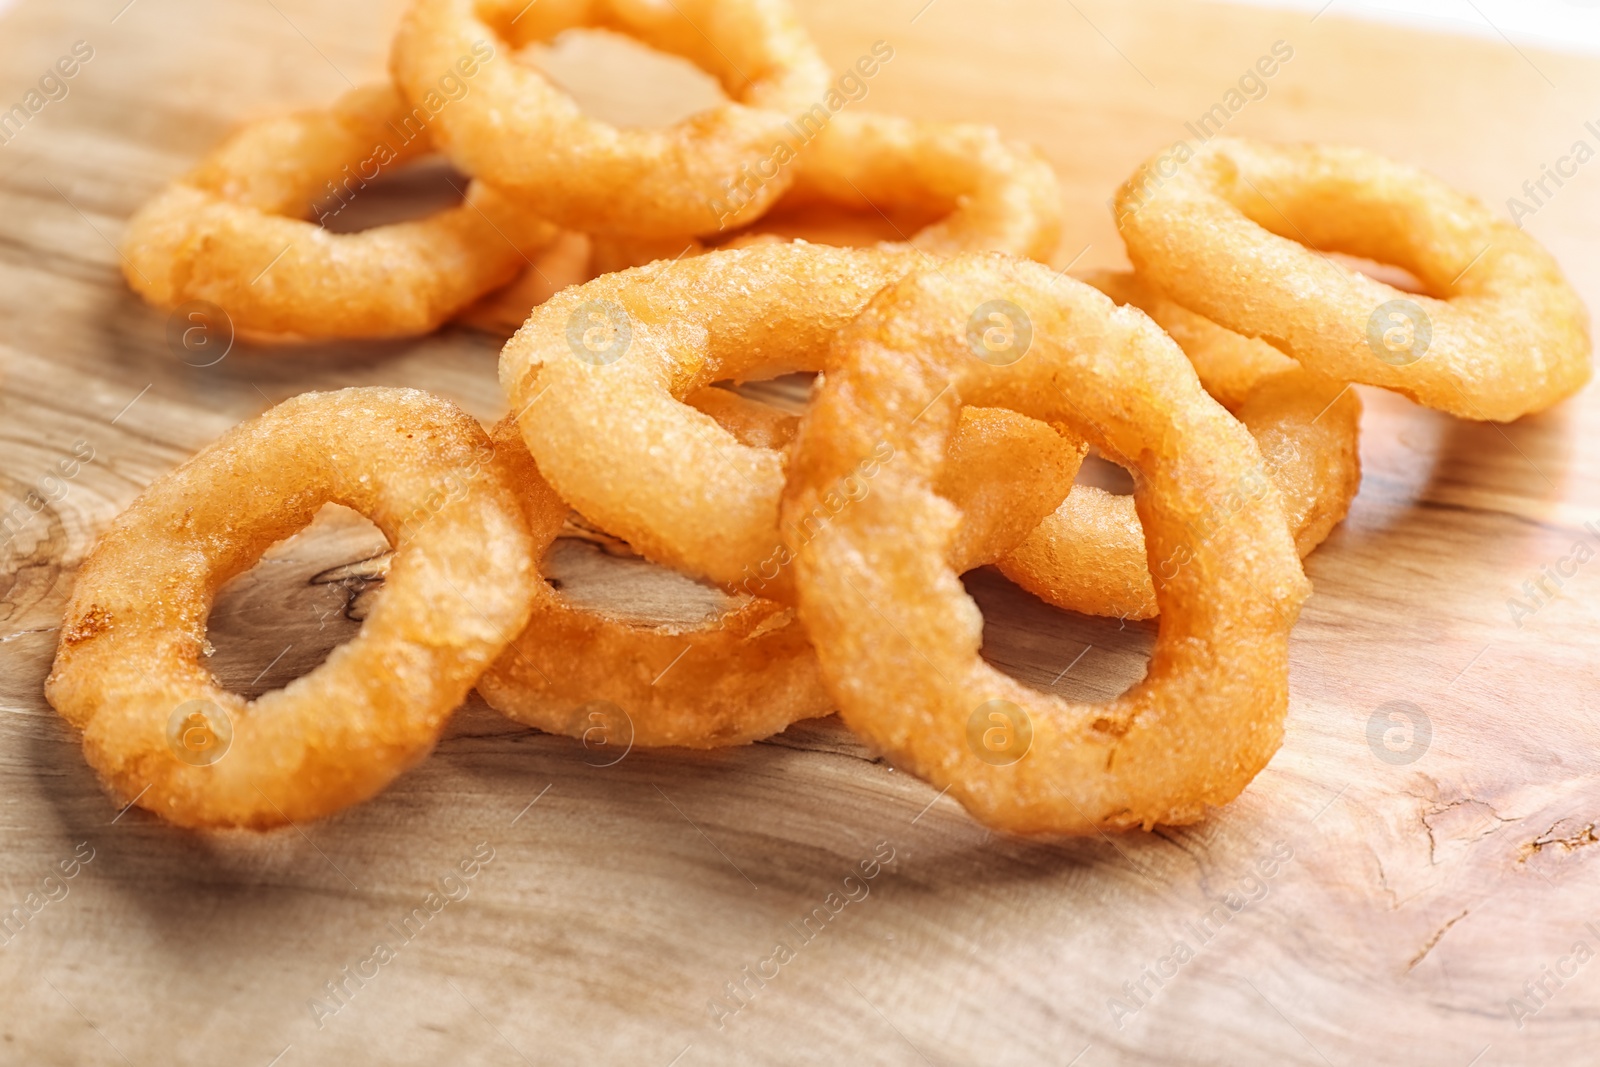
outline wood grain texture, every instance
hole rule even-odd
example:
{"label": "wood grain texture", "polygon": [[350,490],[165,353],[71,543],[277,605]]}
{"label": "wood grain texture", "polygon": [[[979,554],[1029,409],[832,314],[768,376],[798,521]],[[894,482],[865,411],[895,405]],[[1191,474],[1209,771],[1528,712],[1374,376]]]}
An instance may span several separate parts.
{"label": "wood grain texture", "polygon": [[[0,550],[0,907],[53,897],[0,947],[0,1063],[679,1063],[783,1062],[1149,1064],[1584,1063],[1596,1060],[1600,750],[1600,562],[1584,562],[1534,615],[1514,619],[1507,601],[1569,554],[1600,513],[1596,391],[1510,427],[1464,424],[1366,389],[1363,488],[1349,519],[1307,563],[1316,591],[1295,634],[1289,735],[1280,754],[1239,801],[1198,827],[1068,843],[994,838],[934,791],[877,760],[832,720],[803,724],[766,743],[724,753],[634,752],[608,768],[592,748],[511,725],[474,701],[457,716],[437,753],[376,800],[325,822],[266,836],[180,834],[137,810],[118,815],[40,692],[72,573],[95,534],[152,479],[241,419],[301,390],[381,382],[434,389],[486,419],[500,413],[494,336],[458,328],[413,343],[234,352],[213,368],[187,367],[168,350],[165,320],[123,286],[113,245],[130,211],[242,119],[328,98],[380,73],[398,0],[343,5],[290,0],[23,0],[0,16],[0,107],[10,107],[75,40],[90,42],[95,58],[0,154],[0,491],[9,510],[83,441],[95,457]],[[938,118],[988,121],[1041,145],[1061,172],[1069,218],[1057,265],[1123,262],[1104,202],[1134,165],[1213,104],[1278,39],[1296,52],[1230,132],[1357,142],[1423,165],[1498,206],[1581,137],[1600,97],[1600,63],[1306,14],[1155,0],[809,1],[802,14],[838,66],[884,38],[897,49],[862,106]],[[214,616],[217,672],[244,692],[283,683],[354,631],[379,545],[360,523],[332,514],[228,589]],[[1058,614],[982,571],[969,580],[989,619],[986,654],[1025,680],[1078,696],[1109,696],[1141,673],[1153,629]],[[1584,169],[1527,223],[1600,307],[1600,170]],[[1411,763],[1386,762],[1368,732],[1375,712],[1400,700],[1426,714],[1432,737]],[[782,940],[795,956],[719,1028],[707,1008]],[[798,928],[877,849],[894,858],[810,941]],[[436,914],[412,912],[483,842],[494,855]],[[361,984],[346,978],[382,941],[394,955]],[[347,1003],[320,1024],[310,1005],[344,981]],[[1181,939],[1193,953],[1170,978],[1151,979]],[[596,554],[578,545],[567,562],[578,581]],[[76,877],[45,885],[83,842]]]}

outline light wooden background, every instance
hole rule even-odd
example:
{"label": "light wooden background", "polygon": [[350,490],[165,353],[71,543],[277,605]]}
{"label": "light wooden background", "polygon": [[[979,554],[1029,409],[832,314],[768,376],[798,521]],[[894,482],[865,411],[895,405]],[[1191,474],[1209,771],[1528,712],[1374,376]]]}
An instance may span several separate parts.
{"label": "light wooden background", "polygon": [[[383,382],[429,387],[488,419],[498,413],[495,337],[459,328],[413,343],[266,352],[240,348],[208,370],[184,366],[167,347],[164,321],[122,286],[112,245],[133,208],[243,118],[317,102],[379,72],[397,1],[22,0],[0,17],[0,106],[9,107],[77,39],[96,51],[70,89],[0,153],[0,486],[7,509],[82,440],[95,458],[0,554],[0,911],[21,902],[84,841],[94,857],[0,952],[0,1063],[680,1063],[778,1062],[1148,1064],[1582,1063],[1600,1059],[1600,963],[1587,962],[1518,1027],[1506,1004],[1583,942],[1600,952],[1598,650],[1600,561],[1581,566],[1551,603],[1517,626],[1506,603],[1600,518],[1596,391],[1511,427],[1467,425],[1367,390],[1363,488],[1349,520],[1308,563],[1316,591],[1295,634],[1291,715],[1285,748],[1239,801],[1196,828],[1063,843],[993,838],[931,789],[880,762],[830,720],[753,747],[714,754],[633,753],[611,768],[576,743],[512,726],[475,702],[458,715],[436,754],[375,801],[322,823],[265,836],[181,834],[137,810],[118,816],[40,692],[71,574],[93,536],[153,478],[242,418],[303,389]],[[1600,62],[1341,19],[1164,0],[814,0],[801,6],[829,59],[843,67],[881,38],[897,49],[862,106],[993,123],[1042,145],[1061,172],[1069,214],[1059,265],[1122,262],[1104,200],[1135,163],[1212,105],[1279,38],[1296,54],[1229,130],[1268,137],[1351,140],[1427,166],[1498,206],[1600,119]],[[229,588],[214,614],[217,673],[246,693],[284,683],[353,631],[363,582],[331,569],[369,557],[377,547],[361,525],[329,520]],[[1140,674],[1153,630],[1055,614],[981,571],[970,580],[990,619],[989,655],[1030,681],[1068,694],[1108,696]],[[707,1005],[885,841],[895,861],[724,1028],[711,1024]],[[480,841],[496,858],[320,1030],[306,1002],[371,950]],[[1600,163],[1591,163],[1528,223],[1600,308]],[[1431,722],[1431,743],[1409,764],[1379,759],[1369,722],[1390,701],[1411,701]],[[1119,1027],[1108,1001],[1183,938],[1199,953]],[[1202,948],[1190,926],[1229,892],[1255,899]],[[1265,884],[1248,878],[1278,841],[1294,854]],[[561,565],[578,578],[595,570],[592,551],[566,546]]]}

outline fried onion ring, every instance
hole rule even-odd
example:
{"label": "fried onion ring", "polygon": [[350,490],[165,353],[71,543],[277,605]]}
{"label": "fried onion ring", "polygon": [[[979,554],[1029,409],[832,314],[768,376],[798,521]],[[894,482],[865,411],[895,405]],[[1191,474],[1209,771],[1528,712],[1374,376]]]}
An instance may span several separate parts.
{"label": "fried onion ring", "polygon": [[[920,251],[833,249],[799,242],[717,252],[679,263],[659,262],[566,290],[539,308],[502,352],[501,379],[540,471],[565,501],[649,559],[727,587],[781,601],[788,597],[788,548],[778,530],[778,502],[784,479],[782,454],[748,446],[682,399],[721,379],[757,378],[784,372],[825,370],[832,333],[851,319],[880,288],[908,272],[924,257]],[[999,413],[974,413],[971,444],[992,458],[974,476],[956,561],[965,568],[992,560],[1016,545],[1064,496],[1082,456],[1080,443]],[[841,483],[829,506],[870,490],[871,464],[849,483]]]}
{"label": "fried onion ring", "polygon": [[[881,293],[837,338],[832,368],[802,423],[783,500],[785,524],[812,512],[830,488],[888,441],[895,450],[868,494],[795,550],[800,612],[845,723],[901,766],[950,791],[984,824],[1009,831],[1075,833],[1189,822],[1239,794],[1280,744],[1287,703],[1288,633],[1308,589],[1274,489],[1244,494],[1240,489],[1263,480],[1260,455],[1247,431],[1204,392],[1182,351],[1140,311],[1117,307],[1100,292],[1027,261],[972,254],[910,277]],[[1151,567],[1205,531],[1192,563],[1155,580],[1162,621],[1147,677],[1112,702],[1080,705],[1038,693],[981,660],[982,617],[944,557],[961,516],[933,487],[962,403],[997,404],[1073,425],[1103,453],[1136,470],[1135,500],[1144,523]],[[1031,348],[1003,367],[977,357],[966,336],[971,314],[999,299],[1022,311],[1033,325]]]}
{"label": "fried onion ring", "polygon": [[[888,248],[913,247],[942,257],[973,251],[998,251],[1043,261],[1055,251],[1061,232],[1061,191],[1052,166],[1030,145],[1005,140],[993,127],[919,121],[883,114],[840,112],[799,157],[794,185],[772,209],[778,213],[822,203],[865,212],[911,211],[939,218],[903,240],[879,245]],[[705,250],[705,246],[689,238],[643,239],[614,236],[596,238],[591,269],[601,274]],[[772,235],[743,233],[726,246],[739,247]]]}
{"label": "fried onion ring", "polygon": [[[1181,165],[1167,155],[1150,160],[1117,192],[1117,222],[1136,269],[1179,302],[1233,331],[1262,339],[1326,377],[1389,388],[1425,405],[1468,419],[1508,421],[1546,408],[1580,389],[1591,375],[1588,313],[1554,260],[1532,237],[1433,176],[1365,150],[1317,145],[1283,146],[1219,137]],[[1372,279],[1318,254],[1330,250],[1403,267],[1436,296],[1412,295]]]}
{"label": "fried onion ring", "polygon": [[[86,757],[113,794],[180,825],[266,827],[321,817],[372,796],[430,751],[449,715],[526,620],[537,576],[526,519],[481,427],[453,405],[414,389],[357,388],[298,396],[241,425],[148,488],[101,539],[77,577],[46,692],[53,707],[82,732]],[[251,702],[224,690],[200,662],[212,599],[220,584],[249,568],[267,547],[303,528],[328,501],[351,507],[369,517],[397,549],[386,590],[357,634],[309,674]]]}
{"label": "fried onion ring", "polygon": [[868,212],[890,207],[944,216],[900,242],[943,257],[974,251],[996,251],[1043,261],[1055,251],[1061,233],[1061,192],[1054,170],[1034,147],[1005,139],[991,126],[918,121],[891,115],[843,112],[837,115],[802,155],[795,184],[784,201],[798,207],[819,201]]}
{"label": "fried onion ring", "polygon": [[337,181],[352,195],[385,168],[395,168],[432,150],[425,135],[409,132],[410,112],[391,86],[381,85],[350,90],[329,109],[302,112],[256,123],[235,134],[197,168],[159,194],[132,217],[123,243],[124,273],[131,286],[154,305],[170,309],[192,301],[209,301],[225,309],[239,335],[273,341],[402,337],[428,333],[485,294],[513,280],[537,250],[555,239],[559,231],[485,184],[471,183],[464,203],[419,220],[381,226],[358,233],[333,233],[306,219]]}
{"label": "fried onion ring", "polygon": [[781,451],[790,445],[798,429],[799,417],[762,402],[750,399],[730,389],[712,386],[702,389],[688,396],[684,401],[690,406],[712,417],[740,443],[747,446]]}
{"label": "fried onion ring", "polygon": [[[534,201],[545,215],[573,229],[657,236],[710,233],[758,216],[786,189],[792,177],[785,166],[803,142],[793,122],[828,93],[829,70],[784,0],[677,0],[667,5],[626,0],[414,0],[401,22],[390,56],[391,73],[408,97],[419,105],[439,96],[440,78],[472,71],[469,89],[436,109],[434,138],[464,171]],[[508,51],[580,26],[612,29],[694,62],[719,80],[733,101],[694,116],[668,130],[619,129],[584,115],[575,102],[538,71],[513,61]],[[726,200],[736,182],[749,198],[734,208]]]}
{"label": "fried onion ring", "polygon": [[[1346,514],[1360,483],[1359,430],[1361,403],[1353,390],[1317,377],[1263,343],[1237,335],[1176,304],[1137,275],[1097,271],[1082,278],[1119,302],[1140,308],[1175,339],[1191,361],[1203,386],[1250,430],[1260,448],[1266,472],[1277,489],[1300,556],[1308,555]],[[1013,581],[1053,605],[1085,613],[1138,620],[1155,616],[1157,606],[1142,533],[1131,497],[1113,495],[1093,486],[1077,485],[1058,509],[997,565]],[[1183,564],[1182,555],[1160,562],[1168,570]]]}
{"label": "fried onion ring", "polygon": [[[727,611],[696,625],[645,623],[576,605],[546,584],[539,583],[527,626],[478,682],[478,691],[489,705],[510,718],[545,731],[580,738],[603,737],[603,744],[624,741],[638,748],[669,746],[708,748],[748,743],[780,732],[795,721],[832,712],[808,638],[791,610],[763,598],[739,597]],[[514,421],[509,418],[493,430],[497,460],[508,473],[521,498],[532,530],[535,560],[543,557],[558,535],[569,510],[540,475]],[[619,723],[612,708],[627,717]]]}
{"label": "fried onion ring", "polygon": [[[477,683],[486,703],[510,718],[545,731],[605,743],[624,738],[633,746],[710,748],[749,743],[782,731],[795,721],[830,714],[834,706],[824,687],[810,642],[792,610],[767,599],[740,594],[725,611],[695,625],[653,624],[578,605],[546,586],[537,590],[529,624]],[[964,409],[938,490],[974,515],[951,545],[952,564],[965,571],[986,541],[1021,538],[1039,505],[1016,510],[1014,501],[1033,484],[1052,500],[1066,493],[1076,468],[1048,468],[1047,463],[1061,453],[1060,437],[1042,423],[999,409]],[[509,418],[492,431],[498,456],[520,492],[539,557],[560,533],[568,509],[540,475],[515,422]],[[696,408],[712,413],[742,444],[780,449],[789,443],[799,419],[722,389],[710,388],[690,397]]]}

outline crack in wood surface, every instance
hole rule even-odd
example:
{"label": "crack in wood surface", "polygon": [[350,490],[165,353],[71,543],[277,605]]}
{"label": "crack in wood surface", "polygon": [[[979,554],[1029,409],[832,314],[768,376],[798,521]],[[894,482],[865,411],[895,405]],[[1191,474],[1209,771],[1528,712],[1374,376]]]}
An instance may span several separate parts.
{"label": "crack in wood surface", "polygon": [[1525,863],[1533,856],[1552,846],[1559,846],[1566,854],[1592,844],[1600,843],[1600,837],[1596,833],[1596,824],[1592,821],[1574,834],[1563,837],[1554,836],[1556,828],[1567,820],[1562,819],[1553,824],[1540,836],[1526,843],[1521,847],[1517,863]]}
{"label": "crack in wood surface", "polygon": [[1464,918],[1469,913],[1470,909],[1465,909],[1438,928],[1406,966],[1408,972],[1416,967],[1433,949],[1439,942],[1448,930]]}
{"label": "crack in wood surface", "polygon": [[[1462,797],[1425,810],[1421,813],[1420,818],[1429,839],[1429,858],[1430,866],[1438,866],[1437,853],[1438,841],[1432,819],[1460,807],[1467,805],[1475,805],[1484,808],[1492,818],[1502,825],[1518,821],[1500,816],[1490,804],[1473,797]],[[1490,828],[1486,831],[1472,834],[1470,838],[1464,835],[1455,835],[1447,837],[1447,841],[1462,842],[1480,840],[1497,832],[1502,827],[1498,825]]]}

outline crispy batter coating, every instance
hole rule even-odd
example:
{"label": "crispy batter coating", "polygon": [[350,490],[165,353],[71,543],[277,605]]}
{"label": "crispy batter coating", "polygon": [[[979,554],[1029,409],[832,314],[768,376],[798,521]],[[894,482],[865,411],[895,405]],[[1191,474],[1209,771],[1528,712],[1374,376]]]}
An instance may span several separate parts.
{"label": "crispy batter coating", "polygon": [[[1587,310],[1552,258],[1533,238],[1473,199],[1427,173],[1364,150],[1320,145],[1282,146],[1218,137],[1182,163],[1169,154],[1150,160],[1118,191],[1118,224],[1135,268],[1177,301],[1233,331],[1266,341],[1324,377],[1388,388],[1430,406],[1467,419],[1508,421],[1546,408],[1580,389],[1592,373]],[[1318,253],[1335,251],[1399,266],[1417,276],[1430,296],[1410,294],[1364,276]]]}
{"label": "crispy batter coating", "polygon": [[[537,591],[528,625],[478,682],[478,691],[491,706],[513,719],[552,733],[643,748],[669,746],[708,748],[749,743],[782,731],[795,721],[832,713],[808,637],[791,609],[765,598],[738,595],[729,609],[698,624],[648,624],[576,604],[546,586]],[[964,409],[938,490],[973,514],[950,547],[954,567],[967,571],[987,542],[1021,539],[1040,507],[1067,492],[1076,469],[1048,463],[1062,451],[1058,435],[1044,424],[1003,409]],[[509,417],[492,431],[497,453],[520,493],[539,557],[559,534],[569,509],[542,478],[514,421]],[[712,414],[745,445],[786,448],[798,426],[798,418],[718,387],[691,396],[693,405]],[[1032,492],[1037,502],[1017,509],[1016,498]]]}
{"label": "crispy batter coating", "polygon": [[351,90],[329,109],[302,112],[256,123],[235,134],[197,168],[164,190],[132,216],[123,244],[124,273],[132,288],[163,309],[203,300],[222,307],[240,335],[274,341],[403,337],[428,333],[480,297],[512,280],[536,251],[556,238],[557,229],[481,182],[469,185],[465,202],[422,219],[381,226],[357,233],[334,233],[309,220],[318,201],[359,195],[366,182],[432,150],[425,132],[410,131],[408,107],[388,84]]}
{"label": "crispy batter coating", "polygon": [[[830,72],[785,0],[674,0],[670,5],[627,0],[414,0],[401,22],[390,55],[391,73],[412,104],[438,103],[434,138],[462,170],[529,199],[541,213],[572,229],[651,236],[712,233],[758,216],[788,187],[793,171],[785,165],[805,143],[804,125],[817,107],[826,114]],[[584,115],[574,100],[536,70],[512,60],[511,50],[578,26],[611,29],[692,61],[718,79],[732,100],[665,130],[620,129]],[[446,76],[468,85],[465,94],[446,100],[439,94]]]}
{"label": "crispy batter coating", "polygon": [[740,443],[751,447],[779,450],[787,449],[798,429],[799,416],[742,395],[729,388],[711,386],[691,394],[684,399],[688,405],[712,417]]}
{"label": "crispy batter coating", "polygon": [[[1207,391],[1232,412],[1254,435],[1268,474],[1279,493],[1298,550],[1303,558],[1322,542],[1346,514],[1360,484],[1359,427],[1361,404],[1353,389],[1314,375],[1263,343],[1237,335],[1180,306],[1136,274],[1097,271],[1082,278],[1117,301],[1142,309],[1181,345]],[[1092,486],[1076,485],[1063,504],[997,565],[1006,576],[1051,604],[1079,612],[1133,619],[1153,618],[1157,609],[1142,532],[1132,498],[1114,495]],[[1174,559],[1161,562],[1169,570],[1181,564]]]}
{"label": "crispy batter coating", "polygon": [[[784,455],[748,445],[683,399],[722,379],[758,378],[784,372],[825,370],[831,336],[863,307],[872,295],[923,260],[919,251],[829,248],[798,242],[722,251],[679,263],[657,262],[566,290],[538,309],[502,352],[501,378],[540,470],[557,492],[583,514],[655,561],[732,589],[782,601],[789,597],[789,550],[778,528],[778,500],[784,481]],[[966,567],[993,560],[1011,548],[1062,500],[1082,458],[1081,444],[1013,415],[975,413],[968,422],[971,448],[988,457],[969,479],[968,523],[956,559]],[[869,491],[875,467],[867,465],[822,503],[831,508]]]}
{"label": "crispy batter coating", "polygon": [[[120,803],[135,803],[178,825],[266,827],[320,817],[372,796],[431,750],[449,715],[525,621],[538,576],[527,526],[516,494],[478,423],[446,401],[409,389],[357,388],[295,397],[236,428],[148,488],[100,540],[77,576],[46,694],[59,713],[82,732],[86,757]],[[370,518],[397,549],[385,591],[358,633],[310,673],[251,702],[224,690],[200,662],[214,591],[253,564],[267,547],[303,528],[328,501],[351,507]]]}
{"label": "crispy batter coating", "polygon": [[995,251],[1044,261],[1055,251],[1061,232],[1061,190],[1053,168],[1031,145],[1004,139],[996,129],[985,125],[940,123],[878,113],[840,112],[801,156],[796,182],[782,203],[797,206],[820,202],[861,210],[910,209],[942,217],[900,242],[945,257],[973,251]]}
{"label": "crispy batter coating", "polygon": [[[973,251],[998,251],[1045,261],[1056,249],[1061,233],[1061,192],[1054,170],[1031,145],[1005,140],[994,127],[913,120],[885,114],[840,112],[800,156],[794,184],[773,209],[780,211],[822,203],[865,212],[913,211],[938,218],[920,230],[881,247],[913,247],[942,257]],[[592,265],[596,273],[606,273],[654,261],[703,252],[707,246],[686,236],[645,240],[612,234],[595,238]],[[776,239],[773,235],[745,232],[726,244],[730,248]]]}
{"label": "crispy batter coating", "polygon": [[[888,443],[893,450],[864,498],[841,510],[795,552],[800,610],[844,721],[902,766],[951,793],[985,824],[1010,831],[1076,833],[1193,821],[1240,793],[1280,744],[1287,705],[1288,632],[1308,591],[1278,498],[1250,433],[1205,393],[1181,349],[1139,310],[1117,307],[1100,292],[1027,261],[973,254],[914,275],[883,291],[836,339],[832,369],[801,424],[783,502],[786,525],[814,510],[833,486]],[[1038,693],[990,667],[979,657],[983,619],[944,557],[961,517],[934,488],[962,403],[1002,406],[1072,425],[1104,454],[1133,468],[1151,568],[1186,547],[1187,563],[1155,578],[1161,630],[1146,678],[1112,702],[1080,705]],[[998,301],[1028,317],[1032,339],[1017,358],[998,366],[968,340],[971,316]]]}
{"label": "crispy batter coating", "polygon": [[[749,743],[782,731],[794,721],[828,714],[833,710],[808,639],[792,610],[765,599],[741,596],[730,609],[697,625],[650,625],[578,605],[540,582],[527,626],[478,682],[478,691],[492,707],[513,719],[546,731],[580,738],[621,754],[627,746],[708,748]],[[492,431],[498,459],[517,488],[532,529],[535,559],[542,557],[558,535],[569,510],[541,477],[515,423],[509,418]]]}

